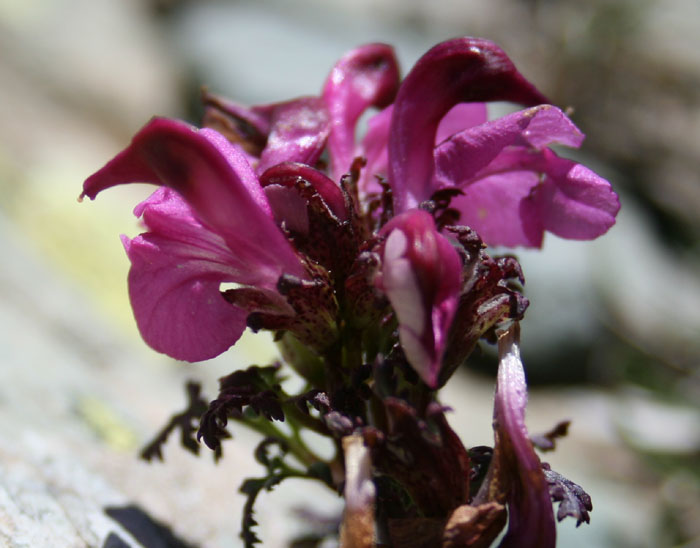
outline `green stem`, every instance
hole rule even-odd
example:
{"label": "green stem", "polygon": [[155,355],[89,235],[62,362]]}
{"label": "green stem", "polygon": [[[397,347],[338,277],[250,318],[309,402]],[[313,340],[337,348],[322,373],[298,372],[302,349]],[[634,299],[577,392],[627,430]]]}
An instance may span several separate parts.
{"label": "green stem", "polygon": [[289,421],[290,426],[293,431],[297,431],[302,427],[306,428],[319,434],[325,436],[329,435],[328,431],[321,421],[302,411],[297,407],[295,403],[288,401],[282,404],[282,405],[285,416]]}
{"label": "green stem", "polygon": [[286,443],[289,453],[293,455],[303,465],[308,467],[317,462],[322,462],[323,460],[311,450],[306,445],[298,434],[298,431],[293,430],[294,434],[290,438],[272,423],[263,418],[253,420],[243,417],[234,420],[265,436],[282,440]]}
{"label": "green stem", "polygon": [[343,333],[344,358],[344,369],[349,372],[354,371],[362,365],[363,353],[363,347],[361,338],[356,330],[346,326]]}

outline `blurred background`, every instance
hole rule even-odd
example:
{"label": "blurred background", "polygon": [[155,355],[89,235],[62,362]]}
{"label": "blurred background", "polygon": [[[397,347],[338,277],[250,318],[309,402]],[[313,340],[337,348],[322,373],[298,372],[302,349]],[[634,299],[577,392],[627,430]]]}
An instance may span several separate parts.
{"label": "blurred background", "polygon": [[[304,0],[290,1],[139,0],[0,0],[0,479],[0,538],[11,546],[180,546],[237,547],[242,497],[236,492],[243,477],[261,473],[249,455],[257,437],[238,428],[216,467],[207,451],[196,459],[172,442],[166,447],[164,464],[139,462],[138,451],[185,401],[184,380],[195,377],[213,396],[217,378],[239,366],[266,362],[275,355],[266,338],[247,336],[235,349],[205,365],[175,363],[144,346],[132,320],[126,290],[127,262],[117,235],[139,233],[131,208],[149,193],[149,188],[116,188],[90,203],[76,203],[84,179],[112,157],[153,114],[198,121],[200,86],[245,103],[261,103],[319,92],[330,67],[345,51],[368,41],[383,41],[395,45],[405,73],[420,55],[437,42],[458,35],[482,36],[498,42],[522,72],[560,107],[573,107],[573,120],[588,136],[577,157],[611,181],[623,204],[616,226],[597,242],[565,242],[547,235],[543,251],[519,252],[531,305],[522,326],[524,359],[531,387],[528,422],[532,432],[545,431],[562,419],[572,419],[570,433],[546,459],[564,475],[584,486],[593,498],[592,524],[577,528],[567,520],[558,527],[561,547],[700,547],[700,59],[700,3],[694,0]],[[495,359],[488,348],[444,392],[444,402],[455,409],[451,420],[468,445],[493,444],[490,428]],[[284,546],[305,527],[294,516],[295,507],[318,508],[330,516],[342,507],[338,498],[313,485],[289,482],[260,498],[258,515],[264,546]]]}

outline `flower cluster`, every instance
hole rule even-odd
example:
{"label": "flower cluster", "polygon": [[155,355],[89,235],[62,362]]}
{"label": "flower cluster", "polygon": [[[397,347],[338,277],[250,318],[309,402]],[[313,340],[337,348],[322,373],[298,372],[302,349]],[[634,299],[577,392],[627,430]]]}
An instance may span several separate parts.
{"label": "flower cluster", "polygon": [[[514,257],[490,257],[486,245],[540,247],[545,230],[570,239],[593,239],[612,227],[620,204],[609,183],[579,163],[557,156],[550,145],[580,146],[584,134],[520,74],[499,46],[482,39],[462,38],[440,43],[424,55],[401,82],[393,49],[383,44],[369,44],[347,53],[333,68],[319,95],[247,108],[204,92],[204,128],[157,117],[140,130],[128,147],[85,182],[82,196],[92,197],[112,186],[139,181],[160,186],[135,212],[148,231],[123,243],[131,262],[129,292],[137,324],[145,341],[154,349],[181,360],[197,361],[215,357],[237,342],[245,328],[275,332],[284,361],[308,382],[302,394],[287,395],[278,384],[278,366],[238,371],[222,380],[221,392],[201,418],[199,436],[218,450],[228,421],[288,420],[293,428],[310,428],[335,440],[338,452],[332,462],[322,462],[297,436],[292,439],[267,426],[258,428],[292,455],[308,469],[291,472],[289,466],[263,458],[272,479],[304,474],[321,479],[337,490],[343,488],[347,506],[342,536],[348,546],[368,546],[379,539],[395,546],[487,546],[510,518],[503,546],[553,546],[555,535],[551,498],[562,501],[559,514],[587,521],[590,502],[583,493],[564,499],[561,493],[572,484],[540,463],[524,426],[525,384],[518,352],[518,323],[527,307],[520,268]],[[498,338],[501,358],[495,404],[495,447],[466,449],[448,425],[436,392],[465,360],[481,338]],[[494,120],[487,120],[486,102],[509,101],[527,108]],[[367,110],[376,109],[361,139],[356,138],[358,122]],[[258,539],[247,529],[243,536],[250,545]]]}

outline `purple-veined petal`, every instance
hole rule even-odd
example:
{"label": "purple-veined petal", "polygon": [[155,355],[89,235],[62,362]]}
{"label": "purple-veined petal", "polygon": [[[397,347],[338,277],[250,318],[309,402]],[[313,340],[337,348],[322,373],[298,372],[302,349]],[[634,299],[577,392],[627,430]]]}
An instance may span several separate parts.
{"label": "purple-veined petal", "polygon": [[543,233],[542,223],[538,214],[528,214],[522,216],[522,205],[539,181],[538,175],[528,171],[520,171],[510,173],[493,175],[477,181],[463,188],[464,195],[453,198],[450,205],[461,213],[460,222],[475,230],[485,243],[491,245],[537,247],[541,246]]}
{"label": "purple-veined petal", "polygon": [[530,106],[550,102],[520,74],[507,56],[498,46],[487,40],[471,38],[458,38],[441,43],[431,49],[417,62],[400,87],[394,106],[389,144],[389,181],[392,186],[396,211],[401,212],[416,206],[431,195],[431,183],[433,172],[433,150],[437,128],[444,115],[458,103],[465,102],[510,101]]}
{"label": "purple-veined petal", "polygon": [[593,239],[605,233],[615,222],[615,218],[620,206],[619,200],[609,182],[582,165],[568,159],[560,158],[550,151],[545,151],[544,157],[546,161],[546,175],[542,183],[535,187],[530,197],[522,203],[521,215],[525,223],[539,221],[544,229],[563,238],[581,240]]}
{"label": "purple-veined petal", "polygon": [[483,124],[487,121],[488,117],[486,103],[459,103],[443,116],[436,131],[435,144],[437,145],[449,137],[466,129]]}
{"label": "purple-veined petal", "polygon": [[[519,327],[516,321],[499,338],[499,366],[495,398],[494,423],[496,442],[491,466],[497,466],[502,482],[500,488],[509,491],[506,497],[509,512],[508,531],[500,546],[504,548],[554,548],[556,540],[556,531],[551,499],[540,461],[531,443],[525,423],[525,414],[527,402],[527,387],[519,350]],[[485,482],[494,481],[488,476]]]}
{"label": "purple-veined petal", "polygon": [[301,179],[310,183],[322,198],[334,215],[342,221],[347,220],[348,215],[343,194],[339,186],[324,174],[316,169],[307,165],[299,163],[287,162],[271,167],[260,176],[260,185],[267,189],[269,185],[278,185],[286,187],[291,187]]}
{"label": "purple-veined petal", "polygon": [[196,213],[198,219],[224,240],[237,259],[239,282],[273,289],[281,273],[305,277],[302,265],[290,245],[272,219],[270,207],[254,173],[240,150],[215,131],[208,129],[199,130],[179,121],[155,118],[136,134],[129,146],[101,169],[85,181],[83,193],[93,199],[102,190],[120,184],[143,182],[167,186],[177,191]]}
{"label": "purple-veined petal", "polygon": [[393,101],[399,86],[399,69],[393,48],[384,44],[369,44],[353,50],[344,55],[333,68],[324,86],[323,98],[328,107],[332,127],[328,143],[331,156],[331,172],[334,180],[339,180],[341,176],[347,172],[356,153],[355,136],[356,123],[363,112],[370,107],[383,108]]}
{"label": "purple-veined petal", "polygon": [[448,240],[438,232],[432,216],[421,210],[412,210],[395,217],[381,229],[380,235],[386,236],[383,248],[381,272],[376,283],[386,294],[397,316],[400,341],[408,361],[424,381],[432,388],[436,387],[447,336],[458,302],[461,277],[461,262],[457,253]]}
{"label": "purple-veined petal", "polygon": [[262,152],[257,169],[258,175],[274,165],[284,162],[298,162],[313,166],[318,160],[326,144],[330,131],[330,121],[325,104],[320,98],[312,97],[306,97],[277,105],[272,114],[271,129],[266,145]]}
{"label": "purple-veined petal", "polygon": [[220,283],[237,279],[237,269],[229,266],[237,262],[222,238],[198,222],[187,204],[172,190],[162,187],[135,209],[135,214],[143,217],[144,223],[150,231],[133,239],[122,237],[131,265],[128,280],[130,298],[136,321],[143,338],[154,349],[179,360],[196,361],[212,358],[223,352],[236,342],[245,328],[247,313],[225,301],[219,291]]}

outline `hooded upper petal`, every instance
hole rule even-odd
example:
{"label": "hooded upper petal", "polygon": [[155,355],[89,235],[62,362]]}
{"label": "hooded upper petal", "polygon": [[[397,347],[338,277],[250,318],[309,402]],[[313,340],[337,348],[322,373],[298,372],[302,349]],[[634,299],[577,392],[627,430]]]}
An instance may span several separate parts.
{"label": "hooded upper petal", "polygon": [[202,225],[195,217],[190,207],[172,190],[162,187],[135,209],[135,214],[142,217],[149,232],[132,239],[122,238],[131,266],[128,278],[129,293],[134,315],[142,337],[154,349],[179,360],[196,361],[212,358],[226,350],[237,341],[245,328],[247,313],[225,301],[218,290],[221,283],[237,279],[236,259],[221,237]]}
{"label": "hooded upper petal", "polygon": [[431,214],[421,210],[412,210],[395,217],[384,226],[380,234],[386,236],[383,248],[381,273],[377,281],[378,286],[386,293],[398,319],[400,341],[408,361],[429,387],[436,387],[447,336],[458,303],[461,277],[461,262],[457,253],[448,240],[438,232]]}
{"label": "hooded upper petal", "polygon": [[350,51],[339,60],[333,68],[324,86],[323,98],[329,110],[332,128],[328,144],[331,157],[331,166],[332,178],[337,181],[347,172],[356,153],[355,132],[357,122],[362,113],[369,107],[384,108],[393,101],[399,86],[399,71],[393,48],[384,44],[369,44]]}
{"label": "hooded upper petal", "polygon": [[[366,164],[360,175],[359,186],[364,193],[381,193],[381,189],[376,176],[387,177],[388,169],[388,146],[393,108],[393,104],[386,108],[369,119],[366,132],[357,153],[365,158]],[[436,145],[452,135],[463,130],[487,122],[487,111],[485,103],[461,103],[456,105],[441,119],[436,132],[435,141]]]}
{"label": "hooded upper petal", "polygon": [[[275,166],[264,172],[260,178],[260,184],[265,190],[269,199],[269,191],[271,186],[289,188],[301,180],[309,183],[321,197],[332,213],[341,221],[347,220],[348,214],[343,193],[338,185],[324,174],[316,169],[300,163],[286,162]],[[272,205],[276,215],[283,221],[285,215],[280,215],[279,209],[283,208],[288,210],[295,204],[281,204],[277,202]],[[292,196],[289,192],[286,196]],[[304,210],[306,205],[304,202]]]}
{"label": "hooded upper petal", "polygon": [[231,267],[236,269],[236,282],[273,289],[282,272],[304,278],[304,271],[299,259],[273,220],[269,203],[251,167],[239,149],[214,130],[207,129],[199,130],[179,121],[155,118],[134,137],[131,144],[85,182],[83,193],[93,199],[102,190],[120,184],[135,182],[144,182],[167,186],[177,191],[194,211],[199,221],[221,237],[232,252]]}
{"label": "hooded upper petal", "polygon": [[510,101],[527,105],[534,105],[548,102],[544,96],[518,72],[508,57],[498,46],[487,40],[471,38],[458,38],[437,45],[427,52],[416,64],[401,85],[394,106],[389,144],[389,179],[394,195],[395,209],[400,212],[416,206],[431,195],[431,184],[433,173],[433,148],[437,129],[442,117],[457,104],[464,102]]}
{"label": "hooded upper petal", "polygon": [[331,129],[329,116],[325,103],[318,97],[306,97],[276,105],[271,113],[271,128],[266,145],[262,152],[256,169],[258,174],[277,164],[284,162],[298,162],[313,166],[319,159],[325,147]]}

